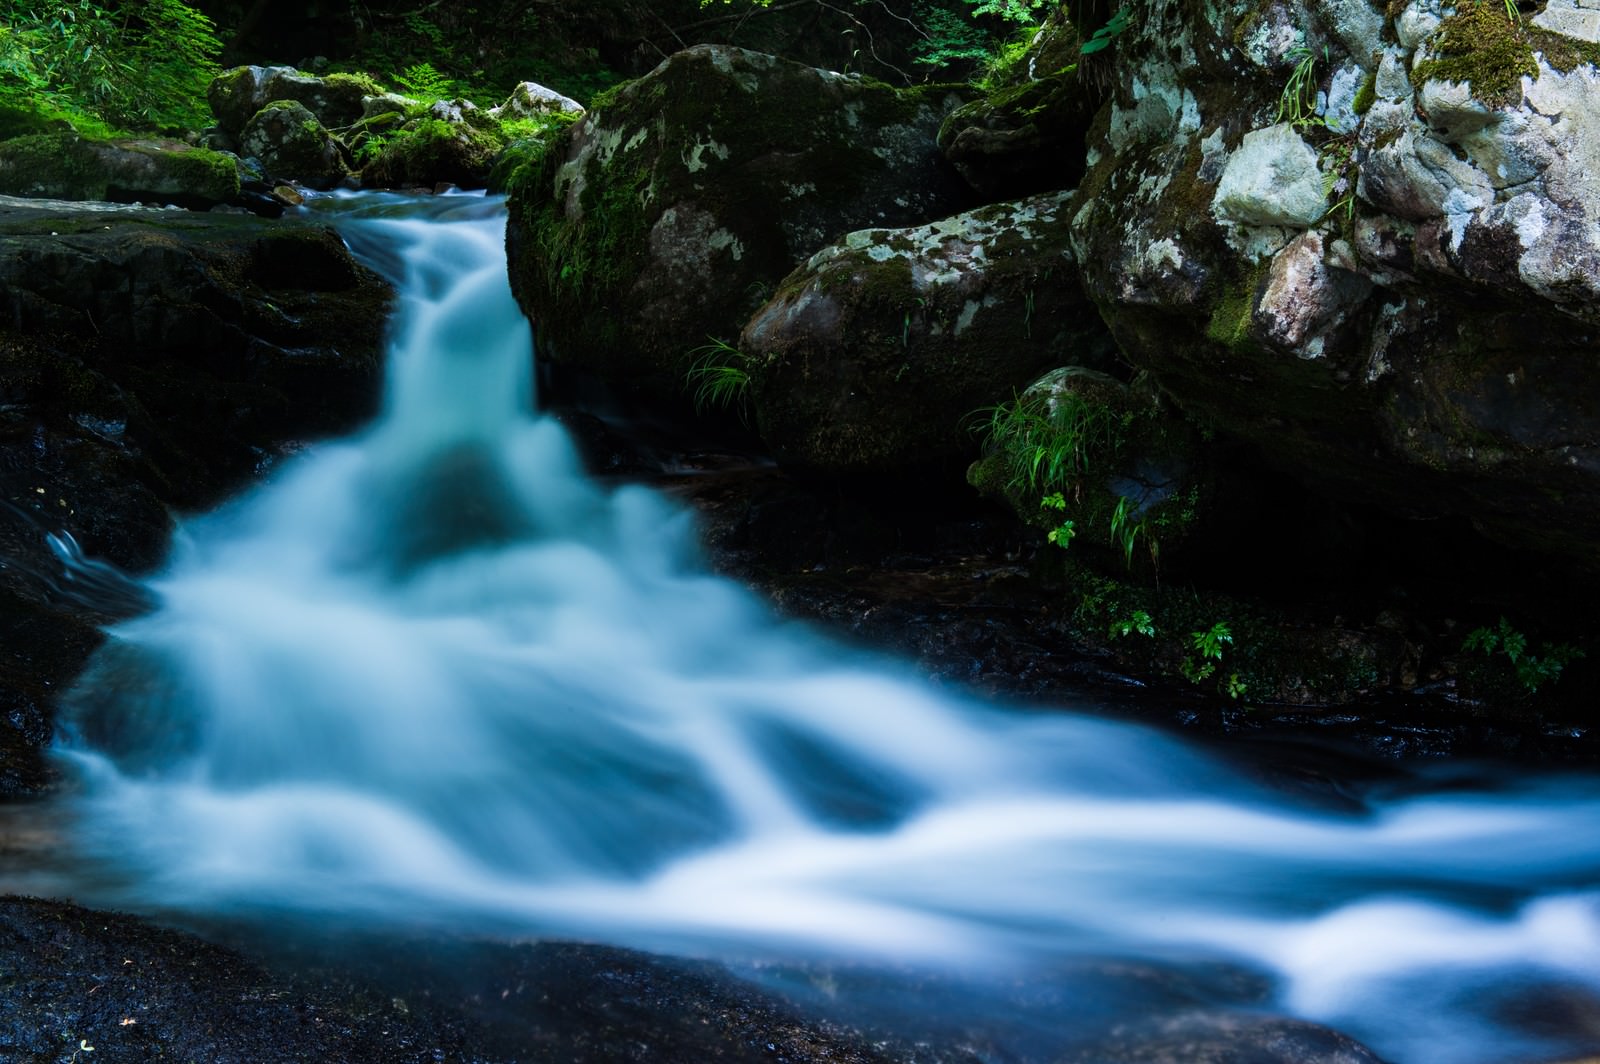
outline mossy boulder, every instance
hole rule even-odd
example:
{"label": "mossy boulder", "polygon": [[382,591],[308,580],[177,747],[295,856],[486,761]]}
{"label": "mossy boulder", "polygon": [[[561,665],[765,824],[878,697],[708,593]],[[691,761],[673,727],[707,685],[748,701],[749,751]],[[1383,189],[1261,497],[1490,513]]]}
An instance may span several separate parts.
{"label": "mossy boulder", "polygon": [[831,475],[896,475],[941,471],[955,475],[977,451],[967,423],[974,411],[1008,399],[1045,369],[1068,360],[1104,365],[1114,350],[1096,311],[1081,292],[1068,240],[1073,198],[1069,193],[1052,193],[963,213],[917,228],[860,230],[819,251],[781,283],[774,297],[751,318],[738,343],[749,368],[757,427],[774,456],[790,467]]}
{"label": "mossy boulder", "polygon": [[208,101],[220,127],[232,137],[239,138],[253,117],[270,102],[284,100],[297,102],[310,111],[323,126],[336,129],[347,127],[363,116],[363,99],[383,91],[372,79],[360,75],[336,74],[323,78],[285,66],[240,66],[226,71],[214,78],[207,90]]}
{"label": "mossy boulder", "polygon": [[40,198],[134,202],[151,202],[204,209],[237,199],[240,182],[232,158],[223,154],[171,140],[151,139],[94,140],[69,131],[32,134],[0,142],[0,194]]}
{"label": "mossy boulder", "polygon": [[292,179],[311,188],[332,188],[347,176],[349,169],[343,144],[327,130],[307,108],[295,101],[279,100],[266,105],[247,122],[240,136],[240,153],[258,160],[273,177]]}
{"label": "mossy boulder", "polygon": [[[364,122],[369,130],[375,130],[379,146],[371,159],[361,169],[361,184],[366,187],[432,187],[444,182],[464,188],[484,188],[489,174],[506,143],[493,120],[455,121],[431,116],[407,121],[379,114]],[[385,131],[381,125],[387,120],[398,128]]]}
{"label": "mossy boulder", "polygon": [[968,194],[934,143],[939,123],[962,99],[944,87],[899,90],[735,48],[699,45],[669,58],[648,75],[603,95],[557,144],[512,183],[508,237],[513,290],[536,325],[540,357],[584,369],[635,391],[677,391],[690,351],[714,336],[733,338],[770,291],[796,264],[844,233],[869,225],[908,226],[960,210]]}
{"label": "mossy boulder", "polygon": [[[1596,46],[1484,3],[1445,12],[1427,2],[1391,6],[1388,19],[1363,5],[1265,1],[1210,14],[1189,6],[1152,10],[1117,40],[1112,98],[1093,127],[1073,242],[1086,284],[1131,365],[1148,372],[1194,418],[1253,445],[1261,461],[1338,498],[1395,516],[1467,519],[1502,544],[1545,552],[1596,579],[1600,571],[1600,374],[1594,371],[1593,336],[1600,319],[1600,94]],[[1302,95],[1285,94],[1296,76]]]}

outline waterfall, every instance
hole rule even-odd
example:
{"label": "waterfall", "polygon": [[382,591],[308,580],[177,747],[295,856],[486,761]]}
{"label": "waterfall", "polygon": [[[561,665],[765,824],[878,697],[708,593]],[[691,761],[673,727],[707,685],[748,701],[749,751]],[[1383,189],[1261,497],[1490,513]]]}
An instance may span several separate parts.
{"label": "waterfall", "polygon": [[382,415],[358,436],[310,446],[249,495],[185,525],[166,568],[146,583],[154,610],[119,626],[65,702],[58,754],[72,774],[73,863],[96,871],[95,899],[145,909],[298,913],[519,935],[566,936],[707,955],[883,960],[968,972],[1012,973],[1082,955],[1225,960],[1269,976],[1274,1008],[1337,1025],[1395,1060],[1475,1064],[1597,1049],[1597,1037],[1508,1021],[1479,1006],[1490,995],[1546,986],[1600,996],[1600,789],[1591,777],[1520,779],[1370,800],[1358,811],[1308,810],[1156,732],[1062,712],[1021,714],[932,690],[904,670],[776,618],[751,594],[703,568],[688,514],[644,487],[605,488],[586,478],[562,429],[533,412],[529,333],[506,284],[501,204],[455,195],[419,202],[376,196],[343,200],[339,223],[355,249],[400,286]]}

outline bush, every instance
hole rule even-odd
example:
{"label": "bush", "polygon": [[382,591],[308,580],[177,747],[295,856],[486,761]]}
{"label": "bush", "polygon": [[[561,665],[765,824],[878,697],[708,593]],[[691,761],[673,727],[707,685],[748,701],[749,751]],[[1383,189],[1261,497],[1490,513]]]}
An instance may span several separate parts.
{"label": "bush", "polygon": [[48,114],[51,108],[80,128],[101,123],[117,128],[171,132],[198,128],[210,121],[204,90],[218,70],[216,58],[221,49],[209,18],[178,0],[130,0],[107,7],[90,0],[39,6],[29,0],[0,0],[0,101]]}

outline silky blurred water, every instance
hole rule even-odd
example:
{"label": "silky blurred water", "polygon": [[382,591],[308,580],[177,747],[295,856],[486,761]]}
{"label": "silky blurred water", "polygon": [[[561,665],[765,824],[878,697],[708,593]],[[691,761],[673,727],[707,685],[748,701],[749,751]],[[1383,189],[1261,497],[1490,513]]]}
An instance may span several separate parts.
{"label": "silky blurred water", "polygon": [[[352,247],[402,285],[383,414],[365,433],[310,448],[261,487],[184,529],[168,566],[146,586],[159,607],[118,627],[67,701],[59,753],[78,782],[69,829],[73,866],[93,872],[98,901],[201,912],[281,911],[522,935],[558,935],[709,955],[882,961],[1008,978],[1082,955],[1228,962],[1266,973],[1274,989],[1264,1006],[1340,1026],[1393,1060],[1460,1064],[1537,1059],[1600,1049],[1600,789],[1592,777],[1504,778],[1492,788],[1446,788],[1339,813],[1306,810],[1157,733],[1065,713],[1025,715],[963,701],[772,615],[747,592],[701,567],[689,517],[649,489],[603,488],[586,478],[562,429],[533,413],[529,330],[506,285],[502,205],[491,199],[362,197],[332,204]],[[1482,1005],[1553,988],[1590,1002],[1590,1024],[1526,1023]]]}

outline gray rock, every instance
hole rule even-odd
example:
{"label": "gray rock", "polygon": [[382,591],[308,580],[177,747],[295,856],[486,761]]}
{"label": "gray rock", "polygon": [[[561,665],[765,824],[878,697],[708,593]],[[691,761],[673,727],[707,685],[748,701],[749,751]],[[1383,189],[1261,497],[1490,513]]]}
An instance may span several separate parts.
{"label": "gray rock", "polygon": [[939,123],[961,100],[943,88],[898,90],[734,48],[701,45],[668,58],[650,74],[619,89],[567,130],[513,190],[508,238],[513,289],[536,325],[540,357],[596,373],[613,384],[658,395],[680,391],[682,373],[709,333],[731,341],[776,283],[816,250],[855,228],[917,224],[965,206],[967,192],[934,143]]}
{"label": "gray rock", "polygon": [[983,208],[915,228],[860,230],[819,251],[785,280],[744,329],[739,346],[749,360],[757,427],[779,462],[830,475],[892,474],[963,466],[975,454],[974,439],[962,424],[972,411],[1010,398],[1046,368],[1068,361],[1110,360],[1111,345],[1096,311],[1081,295],[1069,243],[1070,193],[1051,193]]}
{"label": "gray rock", "polygon": [[518,83],[504,103],[489,111],[492,116],[503,119],[532,117],[554,113],[581,115],[586,110],[579,102],[546,87],[530,81]]}
{"label": "gray rock", "polygon": [[240,153],[259,160],[270,174],[278,178],[293,179],[313,188],[332,188],[347,176],[348,170],[342,144],[302,104],[280,99],[265,106],[251,118],[240,135]]}

